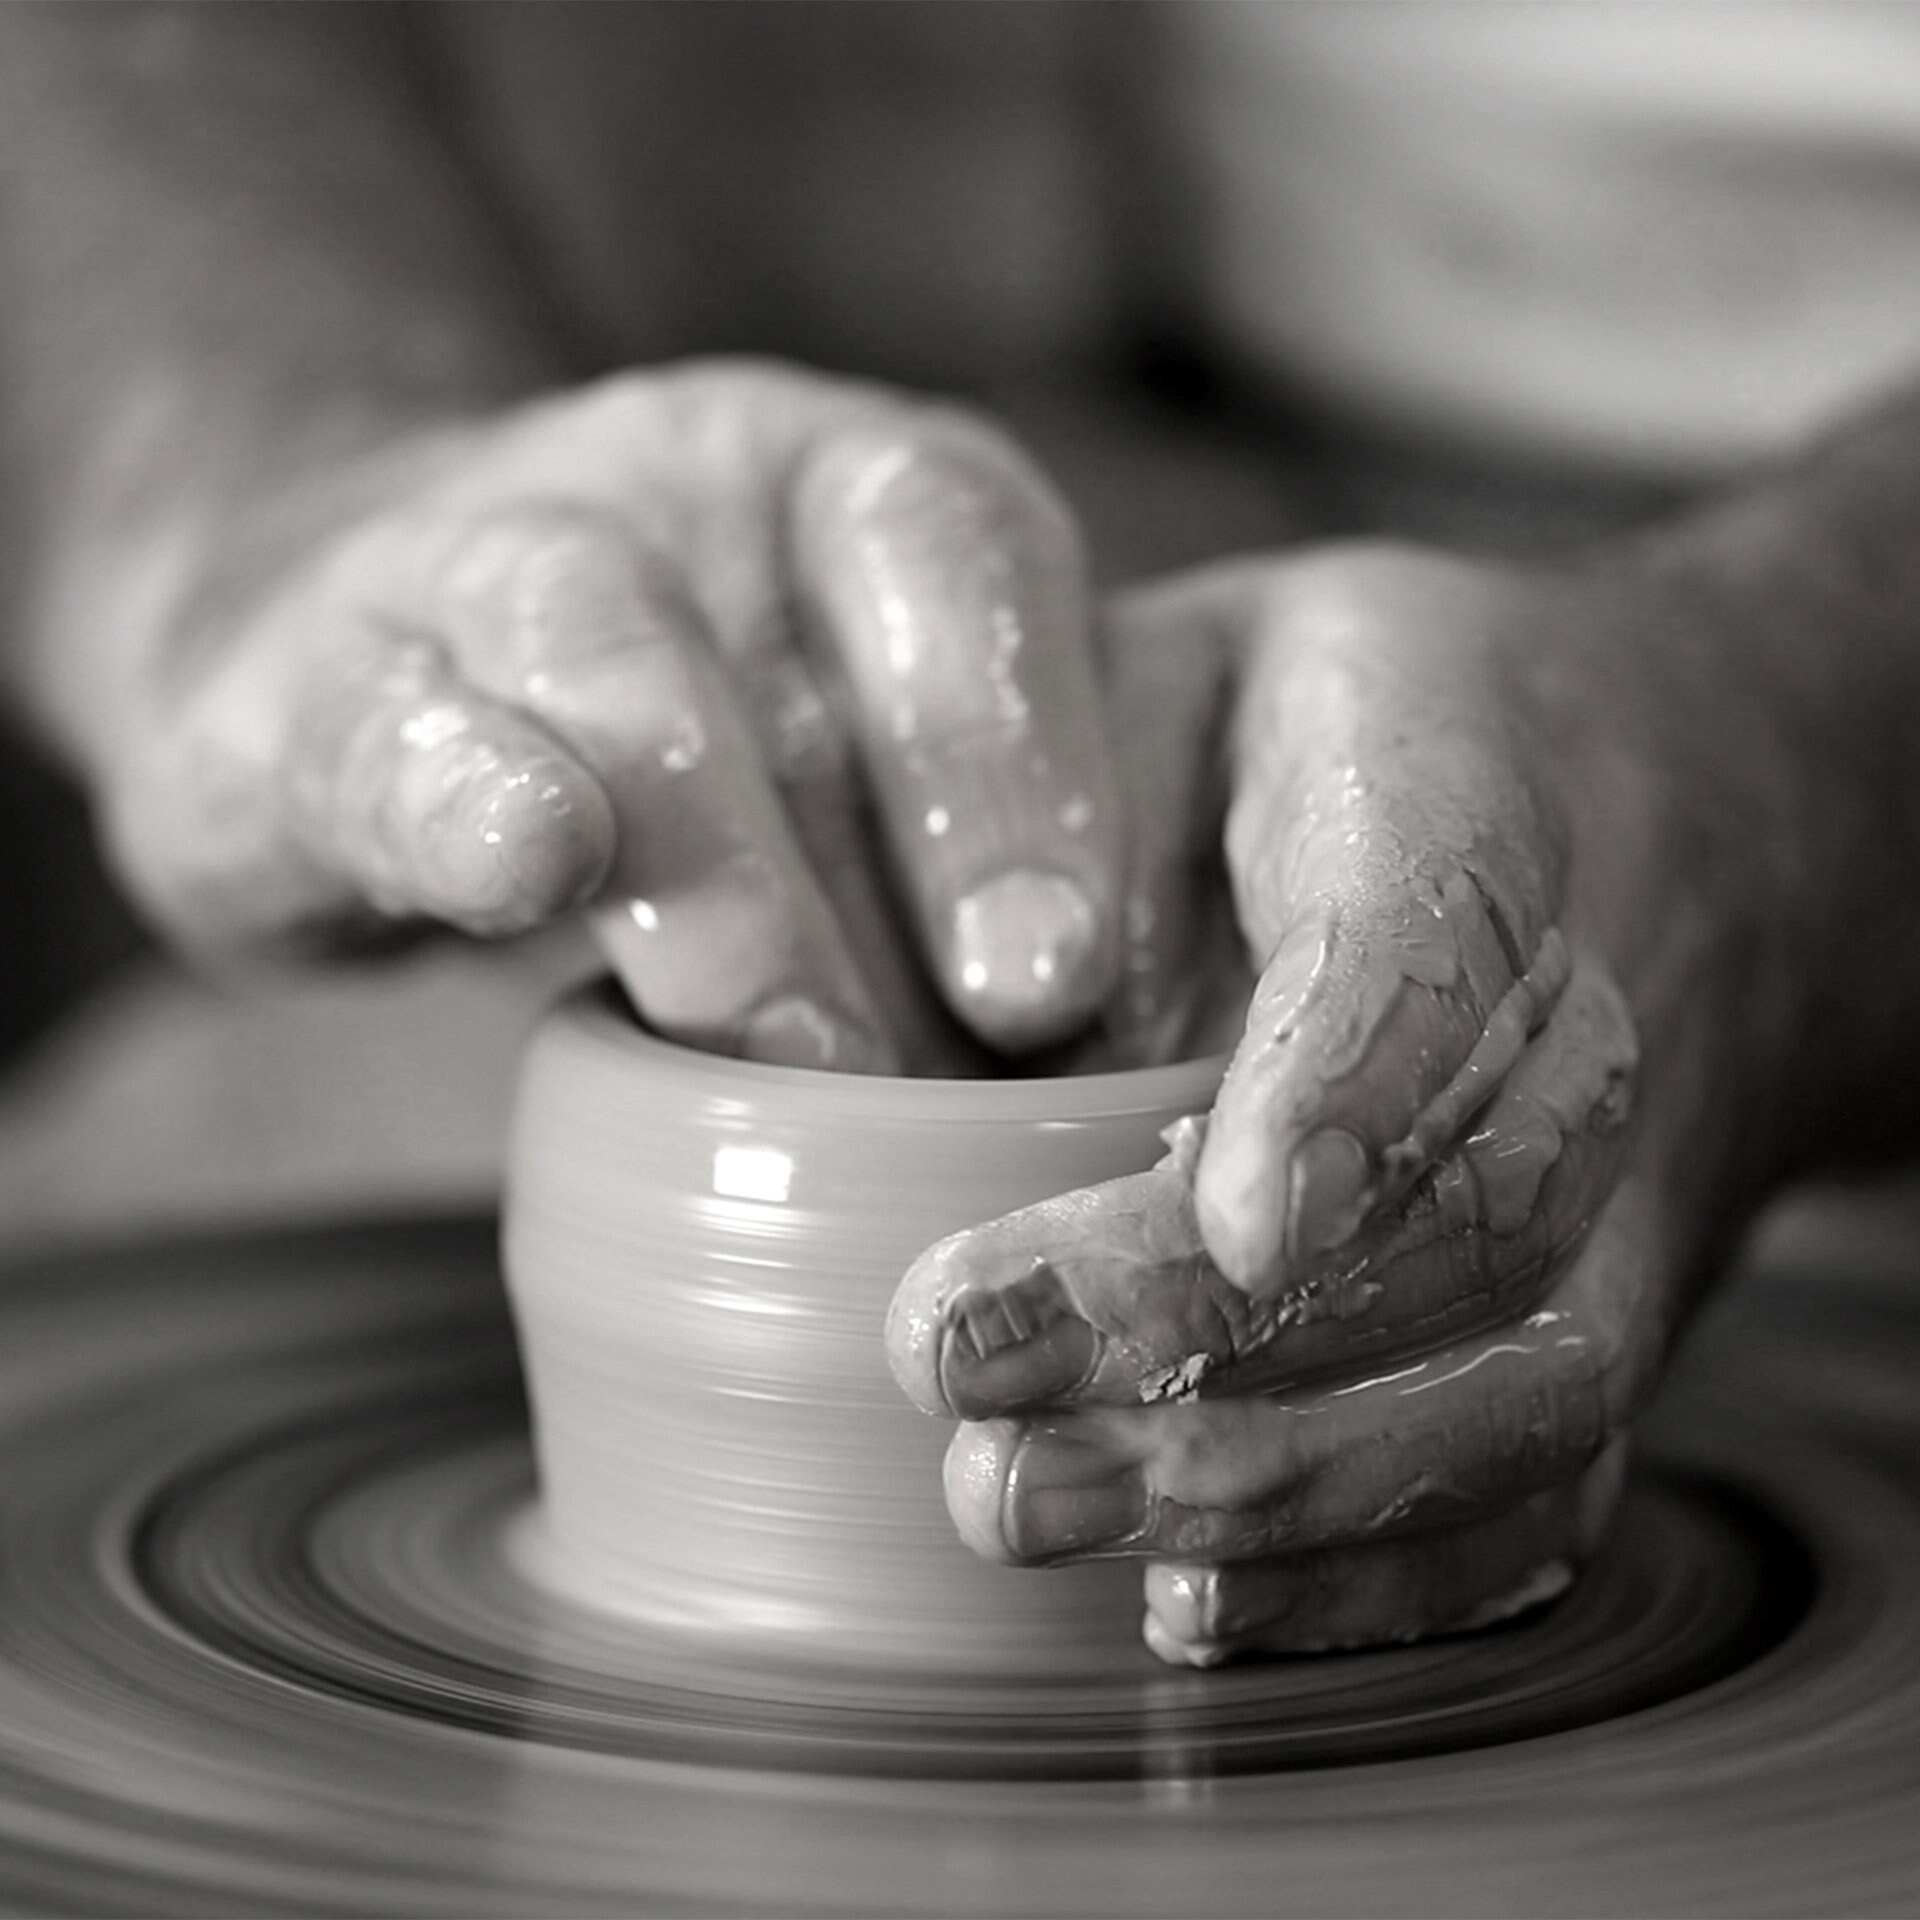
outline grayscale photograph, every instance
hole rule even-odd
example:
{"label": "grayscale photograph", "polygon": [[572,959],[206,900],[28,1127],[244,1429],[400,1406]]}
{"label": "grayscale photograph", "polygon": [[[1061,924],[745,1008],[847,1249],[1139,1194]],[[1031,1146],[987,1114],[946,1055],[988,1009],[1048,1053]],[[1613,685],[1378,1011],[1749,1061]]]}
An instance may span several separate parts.
{"label": "grayscale photograph", "polygon": [[0,1915],[1732,1918],[1920,1915],[1920,0],[0,0]]}

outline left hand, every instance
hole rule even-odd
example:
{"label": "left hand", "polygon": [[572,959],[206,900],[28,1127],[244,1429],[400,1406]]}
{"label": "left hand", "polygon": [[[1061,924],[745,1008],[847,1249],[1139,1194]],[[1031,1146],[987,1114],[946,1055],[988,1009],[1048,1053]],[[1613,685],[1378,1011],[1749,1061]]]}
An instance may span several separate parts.
{"label": "left hand", "polygon": [[506,936],[583,908],[644,1019],[678,1042],[783,1063],[879,1072],[950,1067],[985,1046],[1018,1053],[1075,1030],[1102,1000],[1112,976],[1119,811],[1100,721],[1079,535],[1066,507],[1029,457],[991,424],[887,390],[774,363],[720,360],[632,370],[450,425],[402,426],[356,460],[288,474],[199,540],[173,605],[154,599],[135,652],[153,663],[91,757],[107,835],[132,893],[185,948],[208,956],[378,949],[423,923]]}
{"label": "left hand", "polygon": [[[1734,1099],[1779,1094],[1787,1037],[1752,1010],[1777,1005],[1762,876],[1740,837],[1757,826],[1691,772],[1685,716],[1640,725],[1636,692],[1585,587],[1405,551],[1338,548],[1299,559],[1213,569],[1127,598],[1113,613],[1107,647],[1117,736],[1133,787],[1132,947],[1116,1027],[1149,1030],[1196,959],[1179,941],[1224,802],[1226,868],[1259,983],[1215,1108],[1156,1170],[1025,1210],[931,1248],[904,1279],[887,1330],[895,1375],[923,1409],[962,1420],[945,1476],[955,1524],[976,1551],[1020,1565],[1124,1554],[1148,1559],[1146,1638],[1165,1659],[1206,1664],[1239,1652],[1351,1645],[1481,1625],[1559,1592],[1599,1535],[1620,1487],[1624,1430],[1651,1387],[1696,1273],[1744,1183]],[[1230,725],[1230,796],[1214,773],[1221,717]],[[1721,727],[1741,693],[1706,683]]]}

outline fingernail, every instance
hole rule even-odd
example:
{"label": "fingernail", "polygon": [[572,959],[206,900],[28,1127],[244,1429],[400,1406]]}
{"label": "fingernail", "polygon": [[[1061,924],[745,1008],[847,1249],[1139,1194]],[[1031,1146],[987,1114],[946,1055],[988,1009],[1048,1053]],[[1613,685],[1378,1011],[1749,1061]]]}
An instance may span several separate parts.
{"label": "fingernail", "polygon": [[883,1042],[804,996],[788,995],[768,1001],[747,1018],[740,1031],[740,1050],[743,1056],[767,1064],[851,1072],[884,1072],[891,1069],[891,1054]]}
{"label": "fingernail", "polygon": [[1007,1044],[1028,1044],[1059,1036],[1089,1010],[1085,1003],[1090,976],[1102,953],[1102,927],[1085,889],[1066,876],[1037,869],[1015,869],[989,881],[958,901],[952,916],[952,963],[962,1010],[988,1039]]}
{"label": "fingernail", "polygon": [[1017,1344],[982,1354],[959,1326],[944,1330],[938,1364],[942,1394],[956,1417],[973,1420],[1028,1410],[1062,1400],[1082,1386],[1091,1372],[1099,1351],[1098,1335],[1084,1320],[1067,1316]]}
{"label": "fingernail", "polygon": [[[1032,1339],[1072,1311],[1072,1300],[1053,1264],[1045,1258],[1029,1256],[1026,1272],[1004,1282],[964,1285],[949,1298],[943,1311],[948,1333],[965,1357],[982,1360]],[[978,1243],[964,1235],[957,1244],[962,1250]]]}
{"label": "fingernail", "polygon": [[1313,1135],[1295,1151],[1291,1171],[1288,1250],[1295,1261],[1331,1250],[1349,1237],[1359,1226],[1371,1168],[1368,1155],[1357,1137],[1343,1128],[1329,1127]]}
{"label": "fingernail", "polygon": [[1131,1466],[1100,1449],[1043,1427],[1024,1440],[1007,1476],[1001,1523],[1009,1546],[1022,1560],[1051,1560],[1112,1550],[1140,1536],[1151,1517],[1147,1489]]}
{"label": "fingernail", "polygon": [[511,778],[495,801],[482,835],[493,848],[517,895],[543,918],[581,905],[599,885],[610,859],[614,832],[611,810],[598,786],[533,768]]}
{"label": "fingernail", "polygon": [[476,930],[507,933],[543,921],[578,904],[601,881],[613,838],[611,815],[598,788],[568,768],[532,764],[508,771],[491,757],[476,769],[467,755],[449,753],[439,764],[424,759],[411,766],[401,789],[394,836],[405,851],[427,906]]}

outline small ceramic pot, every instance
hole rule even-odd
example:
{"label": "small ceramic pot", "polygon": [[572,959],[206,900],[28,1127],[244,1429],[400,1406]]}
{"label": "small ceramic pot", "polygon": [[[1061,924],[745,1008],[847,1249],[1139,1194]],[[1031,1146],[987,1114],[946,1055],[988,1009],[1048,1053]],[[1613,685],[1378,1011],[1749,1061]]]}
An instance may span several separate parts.
{"label": "small ceramic pot", "polygon": [[626,1611],[660,1629],[727,1639],[748,1650],[925,1669],[1072,1673],[1139,1659],[1139,1569],[1120,1562],[1041,1572],[990,1566],[958,1542],[945,1511],[940,1466],[953,1429],[907,1404],[886,1367],[881,1335],[892,1291],[915,1254],[945,1234],[1061,1191],[1152,1165],[1166,1125],[1209,1104],[1221,1068],[1215,1060],[1102,1076],[995,1082],[873,1078],[751,1064],[682,1049],[645,1034],[607,985],[573,994],[548,1018],[529,1055],[509,1162],[506,1265],[532,1399],[550,1573],[575,1599]]}

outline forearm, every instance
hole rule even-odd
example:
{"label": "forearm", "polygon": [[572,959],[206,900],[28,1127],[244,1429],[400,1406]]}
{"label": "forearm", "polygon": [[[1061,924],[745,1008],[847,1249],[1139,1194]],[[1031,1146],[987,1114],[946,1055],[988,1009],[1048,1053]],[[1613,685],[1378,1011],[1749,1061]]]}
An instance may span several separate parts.
{"label": "forearm", "polygon": [[[1604,606],[1598,669],[1630,677],[1639,689],[1639,725],[1654,792],[1653,830],[1676,835],[1697,893],[1746,922],[1752,1054],[1785,1060],[1786,1078],[1750,1089],[1758,1161],[1788,1167],[1912,1144],[1920,1131],[1920,673],[1920,399],[1849,431],[1794,469],[1750,486],[1607,558],[1591,581]],[[1647,925],[1625,967],[1655,968],[1687,939],[1684,910]]]}
{"label": "forearm", "polygon": [[19,698],[82,765],[97,765],[141,718],[153,679],[168,672],[169,615],[246,512],[416,427],[459,418],[543,384],[554,368],[507,263],[403,81],[403,14],[383,6],[0,6],[0,276],[7,302],[0,342],[0,419],[10,583],[8,675]]}

